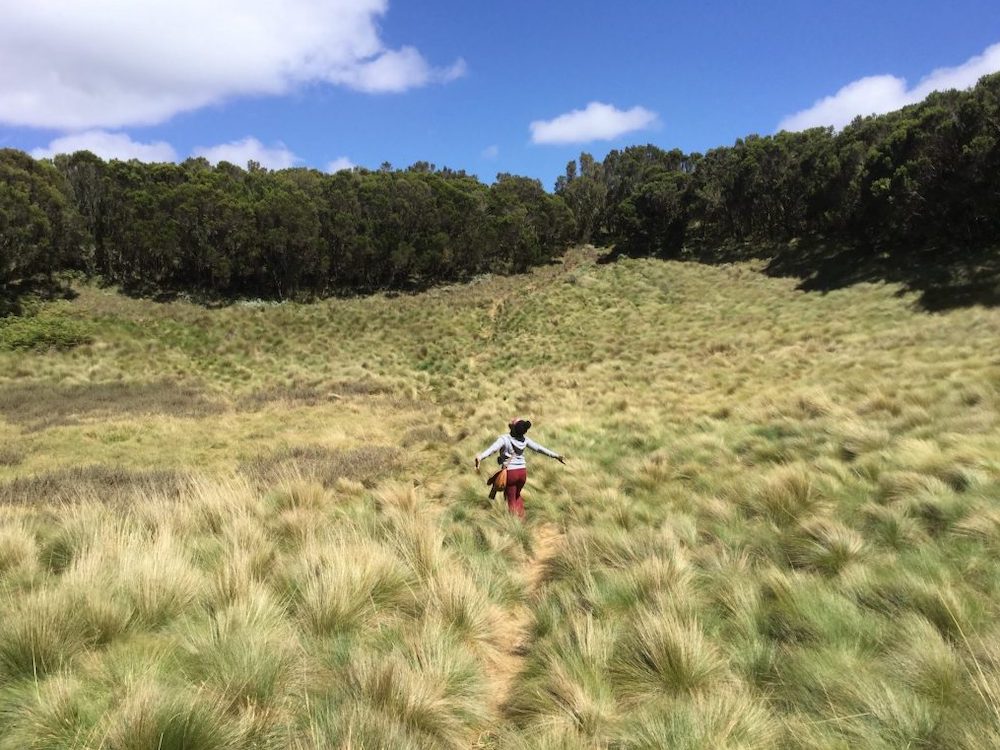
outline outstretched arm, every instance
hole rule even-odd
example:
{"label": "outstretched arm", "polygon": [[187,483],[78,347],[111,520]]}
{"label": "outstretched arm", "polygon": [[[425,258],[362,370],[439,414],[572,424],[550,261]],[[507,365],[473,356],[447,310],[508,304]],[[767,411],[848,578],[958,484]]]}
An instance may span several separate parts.
{"label": "outstretched arm", "polygon": [[484,451],[476,457],[481,461],[498,452],[503,447],[504,441],[503,435],[496,439],[496,441]]}
{"label": "outstretched arm", "polygon": [[525,438],[526,446],[534,451],[563,462],[563,457],[559,454],[539,444],[528,438]]}
{"label": "outstretched arm", "polygon": [[484,451],[475,457],[475,465],[478,472],[480,462],[497,452],[501,449],[504,443],[504,437],[500,435],[493,444]]}

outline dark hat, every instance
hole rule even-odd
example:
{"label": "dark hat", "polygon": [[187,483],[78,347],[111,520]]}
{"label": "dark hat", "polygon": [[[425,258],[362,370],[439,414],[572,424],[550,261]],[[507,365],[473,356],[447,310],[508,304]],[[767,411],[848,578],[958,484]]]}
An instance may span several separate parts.
{"label": "dark hat", "polygon": [[512,431],[516,431],[522,434],[526,432],[531,426],[531,421],[523,418],[514,418],[509,422],[509,426]]}

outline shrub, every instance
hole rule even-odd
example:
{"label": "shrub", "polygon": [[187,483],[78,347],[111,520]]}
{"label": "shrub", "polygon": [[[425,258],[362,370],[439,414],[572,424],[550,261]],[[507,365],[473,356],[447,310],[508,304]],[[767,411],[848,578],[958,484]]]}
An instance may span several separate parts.
{"label": "shrub", "polygon": [[14,351],[55,349],[64,350],[92,342],[92,334],[83,322],[60,316],[43,316],[0,318],[0,350]]}

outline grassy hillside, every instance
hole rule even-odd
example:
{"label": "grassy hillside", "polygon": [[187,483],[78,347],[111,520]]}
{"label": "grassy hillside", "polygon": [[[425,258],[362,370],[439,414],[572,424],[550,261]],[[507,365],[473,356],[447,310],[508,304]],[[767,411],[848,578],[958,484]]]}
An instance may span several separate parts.
{"label": "grassy hillside", "polygon": [[[859,285],[823,295],[796,291],[794,281],[765,277],[749,265],[716,266],[628,260],[602,266],[593,251],[575,251],[560,263],[521,277],[494,278],[417,295],[333,300],[311,305],[238,304],[220,309],[142,301],[85,286],[74,300],[37,305],[26,318],[0,321],[0,748],[616,748],[996,748],[1000,733],[1000,310],[973,308],[928,315],[890,285]],[[532,437],[570,457],[567,467],[537,456],[530,462],[525,526],[488,501],[471,461],[516,413],[533,418]]]}

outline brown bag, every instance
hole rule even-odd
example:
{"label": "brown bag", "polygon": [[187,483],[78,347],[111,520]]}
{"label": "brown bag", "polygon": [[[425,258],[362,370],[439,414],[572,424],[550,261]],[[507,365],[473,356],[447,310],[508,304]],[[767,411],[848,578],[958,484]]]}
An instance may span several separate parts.
{"label": "brown bag", "polygon": [[507,483],[507,468],[505,465],[495,476],[493,483],[494,488],[499,491],[505,490]]}
{"label": "brown bag", "polygon": [[[490,498],[493,499],[497,492],[503,492],[507,484],[507,468],[513,455],[513,453],[503,464],[500,470],[495,473],[486,481],[486,485],[491,487]],[[512,451],[515,449],[511,446]]]}
{"label": "brown bag", "polygon": [[486,485],[496,491],[502,490],[506,488],[507,472],[506,467],[503,467],[492,475],[486,480]]}

